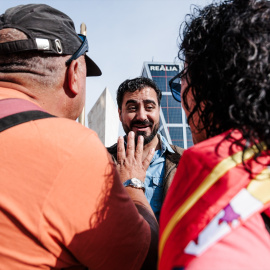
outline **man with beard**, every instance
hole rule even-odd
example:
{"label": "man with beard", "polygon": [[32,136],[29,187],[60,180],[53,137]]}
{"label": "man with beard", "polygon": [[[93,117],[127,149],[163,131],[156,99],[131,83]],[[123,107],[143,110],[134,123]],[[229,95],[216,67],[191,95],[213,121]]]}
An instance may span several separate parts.
{"label": "man with beard", "polygon": [[[161,207],[166,194],[171,183],[179,161],[183,151],[183,149],[174,145],[170,145],[164,137],[158,133],[159,125],[160,102],[162,95],[156,84],[150,79],[142,77],[139,77],[134,79],[124,81],[119,87],[117,91],[117,100],[119,117],[126,135],[131,131],[135,132],[136,143],[139,135],[143,135],[144,139],[143,158],[148,154],[151,149],[155,149],[155,153],[147,170],[145,179],[130,179],[125,182],[123,186],[131,186],[135,188],[140,188],[145,189],[145,195],[153,210],[158,221]],[[112,157],[117,165],[117,144],[107,148]]]}

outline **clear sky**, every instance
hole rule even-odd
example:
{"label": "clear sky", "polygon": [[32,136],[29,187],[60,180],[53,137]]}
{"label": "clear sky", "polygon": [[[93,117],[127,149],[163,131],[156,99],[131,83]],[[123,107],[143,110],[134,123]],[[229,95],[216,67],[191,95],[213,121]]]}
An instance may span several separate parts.
{"label": "clear sky", "polygon": [[190,13],[190,8],[192,4],[203,6],[212,2],[211,0],[46,0],[42,1],[16,0],[0,0],[0,13],[13,6],[31,3],[44,3],[60,10],[70,16],[74,21],[77,32],[80,33],[80,25],[83,21],[87,27],[87,35],[90,48],[88,54],[98,65],[103,73],[101,77],[93,77],[87,78],[87,92],[85,109],[86,116],[102,92],[107,86],[115,101],[115,94],[118,87],[124,80],[136,77],[141,74],[142,66],[144,61],[168,62],[172,62],[176,61],[177,50],[177,39],[181,22],[184,20],[186,14]]}

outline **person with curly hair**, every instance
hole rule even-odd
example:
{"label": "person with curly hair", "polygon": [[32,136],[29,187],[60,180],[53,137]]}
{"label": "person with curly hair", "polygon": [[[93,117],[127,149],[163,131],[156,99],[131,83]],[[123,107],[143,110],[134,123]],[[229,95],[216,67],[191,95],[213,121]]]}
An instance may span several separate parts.
{"label": "person with curly hair", "polygon": [[[178,55],[179,59],[185,62],[184,69],[170,82],[172,93],[178,101],[181,101],[186,113],[195,145],[184,152],[162,208],[160,220],[159,269],[193,269],[269,269],[270,261],[270,238],[267,231],[270,200],[270,135],[270,2],[263,0],[227,0],[219,3],[215,2],[199,10],[197,6],[181,27],[183,33]],[[181,78],[181,92],[175,93],[176,80]]]}

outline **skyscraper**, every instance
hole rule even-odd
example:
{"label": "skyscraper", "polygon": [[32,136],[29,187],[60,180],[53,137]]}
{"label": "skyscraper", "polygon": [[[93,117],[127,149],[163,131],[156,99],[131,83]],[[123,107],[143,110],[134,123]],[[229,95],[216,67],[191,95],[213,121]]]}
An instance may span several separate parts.
{"label": "skyscraper", "polygon": [[180,70],[180,64],[157,62],[144,62],[143,65],[141,76],[149,78],[155,81],[159,88],[162,92],[161,107],[160,116],[160,127],[159,132],[167,139],[169,143],[185,148],[187,148],[193,145],[191,133],[188,125],[184,111],[180,103],[174,100],[171,94],[171,92],[168,84],[171,78],[178,74]]}
{"label": "skyscraper", "polygon": [[117,142],[118,135],[119,129],[119,122],[118,111],[116,107],[113,99],[107,87],[100,96],[88,114],[88,127],[94,130],[98,135],[103,144],[107,147],[112,145]]}

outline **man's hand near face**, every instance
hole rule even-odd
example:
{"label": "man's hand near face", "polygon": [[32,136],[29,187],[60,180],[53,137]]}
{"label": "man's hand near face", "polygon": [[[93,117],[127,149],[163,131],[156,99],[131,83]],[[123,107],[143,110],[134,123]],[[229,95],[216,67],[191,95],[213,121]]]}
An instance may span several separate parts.
{"label": "man's hand near face", "polygon": [[[125,151],[124,141],[123,137],[119,137],[118,141],[117,158],[117,169],[119,173],[121,182],[123,183],[127,180],[132,178],[136,178],[144,182],[146,171],[153,157],[155,149],[151,149],[145,158],[145,159],[142,158],[143,154],[143,144],[144,140],[143,136],[139,136],[137,144],[135,148],[135,136],[133,131],[128,133],[127,140],[127,146]],[[143,189],[138,188],[130,186],[126,186],[126,190],[136,206],[138,211],[149,224],[151,231],[151,241],[148,254],[143,265],[141,269],[156,269],[157,258],[158,236],[158,231],[159,227],[153,211],[145,196]]]}
{"label": "man's hand near face", "polygon": [[127,137],[127,146],[125,151],[124,141],[123,137],[119,137],[118,141],[117,158],[117,168],[120,175],[120,180],[123,182],[134,177],[139,179],[144,182],[146,171],[153,157],[154,153],[154,149],[151,149],[144,159],[142,158],[143,154],[144,139],[142,135],[138,137],[138,143],[135,149],[135,140],[134,131],[130,131]]}

